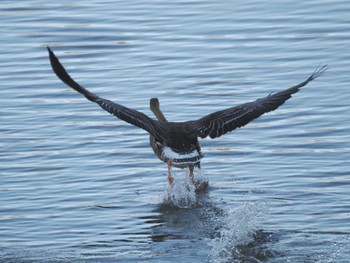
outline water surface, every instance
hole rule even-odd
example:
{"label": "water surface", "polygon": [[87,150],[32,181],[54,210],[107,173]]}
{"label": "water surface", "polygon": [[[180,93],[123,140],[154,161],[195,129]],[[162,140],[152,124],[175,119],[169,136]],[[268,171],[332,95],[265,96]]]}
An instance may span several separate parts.
{"label": "water surface", "polygon": [[[302,262],[350,262],[350,145],[349,90],[350,54],[349,5],[347,1],[282,1],[247,1],[243,3],[222,1],[73,1],[1,1],[0,13],[2,42],[0,88],[0,256],[3,262]],[[188,184],[186,171],[174,169],[177,185],[171,192],[166,183],[167,166],[156,158],[148,144],[148,135],[144,131],[129,125],[106,113],[60,82],[50,68],[45,46],[51,46],[74,78],[87,88],[101,96],[151,115],[148,105],[150,97],[158,97],[168,119],[174,121],[196,119],[212,112],[255,99],[304,81],[320,63],[329,64],[329,70],[323,76],[309,84],[278,110],[263,116],[245,127],[215,140],[206,139],[201,141],[204,154],[201,171],[196,171],[197,176],[209,181],[209,190],[196,195]]]}

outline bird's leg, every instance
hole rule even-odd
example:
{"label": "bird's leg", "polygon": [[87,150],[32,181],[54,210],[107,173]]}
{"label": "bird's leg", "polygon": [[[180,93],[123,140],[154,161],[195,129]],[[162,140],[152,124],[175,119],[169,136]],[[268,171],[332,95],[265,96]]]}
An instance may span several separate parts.
{"label": "bird's leg", "polygon": [[194,169],[194,166],[189,166],[189,171],[190,171],[189,175],[192,183],[194,184],[195,183],[194,176],[194,171],[193,173]]}
{"label": "bird's leg", "polygon": [[171,174],[171,164],[172,166],[171,160],[169,160],[167,161],[168,167],[168,176],[167,178],[170,186],[172,187],[174,183],[174,179]]}

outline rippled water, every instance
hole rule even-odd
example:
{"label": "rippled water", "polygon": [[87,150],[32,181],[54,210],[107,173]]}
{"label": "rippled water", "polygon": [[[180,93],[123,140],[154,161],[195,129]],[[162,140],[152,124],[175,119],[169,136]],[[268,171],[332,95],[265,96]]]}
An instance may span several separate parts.
{"label": "rippled water", "polygon": [[[299,262],[350,262],[350,119],[349,115],[350,29],[350,4],[346,1],[247,1],[243,2],[205,1],[8,1],[0,4],[1,35],[0,86],[0,252],[1,262]],[[278,110],[264,116],[245,127],[215,140],[202,140],[203,159],[202,170],[195,173],[203,180],[209,180],[209,189],[198,194],[188,184],[186,171],[174,169],[177,184],[173,190],[167,188],[166,165],[156,158],[148,144],[148,135],[143,131],[127,124],[106,113],[60,82],[50,69],[46,48],[49,44],[74,78],[97,94],[151,115],[148,105],[150,97],[158,97],[168,119],[180,121],[199,118],[208,113],[252,100],[304,81],[320,63],[329,64],[329,69],[323,76],[311,83]]]}

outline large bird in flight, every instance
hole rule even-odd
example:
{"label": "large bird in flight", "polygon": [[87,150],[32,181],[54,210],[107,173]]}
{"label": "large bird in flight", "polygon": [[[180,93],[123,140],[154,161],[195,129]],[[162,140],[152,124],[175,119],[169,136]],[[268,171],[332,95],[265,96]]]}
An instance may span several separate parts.
{"label": "large bird in flight", "polygon": [[275,110],[287,100],[302,87],[323,74],[327,69],[327,65],[318,66],[312,74],[304,81],[292,87],[256,100],[212,113],[198,119],[184,122],[171,122],[167,120],[161,111],[158,99],[153,97],[150,101],[150,108],[158,120],[153,119],[141,112],[124,106],[103,98],[89,91],[73,80],[62,65],[51,49],[48,47],[49,56],[52,68],[59,79],[72,88],[83,95],[89,100],[96,103],[102,108],[122,120],[147,131],[150,135],[150,144],[155,154],[168,165],[168,182],[172,187],[174,180],[170,170],[172,166],[180,168],[189,168],[189,176],[194,183],[194,167],[200,168],[200,161],[203,157],[198,138],[204,138],[208,136],[213,139],[243,126],[265,113]]}

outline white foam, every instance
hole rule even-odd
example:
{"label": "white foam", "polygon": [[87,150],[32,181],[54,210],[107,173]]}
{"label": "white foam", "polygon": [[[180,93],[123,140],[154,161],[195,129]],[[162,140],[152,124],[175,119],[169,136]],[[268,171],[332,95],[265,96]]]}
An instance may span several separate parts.
{"label": "white foam", "polygon": [[245,203],[237,207],[230,209],[223,218],[222,222],[222,226],[218,231],[217,235],[212,239],[208,240],[208,244],[211,248],[209,258],[210,262],[220,263],[223,262],[231,262],[238,258],[240,253],[236,246],[246,244],[253,240],[253,235],[257,229],[258,218],[265,214],[267,209],[266,205],[257,203]]}
{"label": "white foam", "polygon": [[197,200],[194,186],[190,180],[188,176],[186,176],[182,178],[176,178],[175,182],[173,186],[168,186],[164,200],[167,204],[175,206],[181,208],[188,208],[195,207],[197,204]]}
{"label": "white foam", "polygon": [[192,182],[188,172],[182,173],[177,175],[173,173],[174,177],[174,185],[172,186],[168,185],[165,191],[165,195],[163,199],[163,204],[173,206],[180,208],[191,208],[196,207],[200,205],[197,196],[198,193],[202,193],[207,191],[208,185],[208,178],[204,175],[200,169],[196,169],[194,178],[195,180],[195,186]]}

